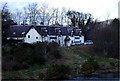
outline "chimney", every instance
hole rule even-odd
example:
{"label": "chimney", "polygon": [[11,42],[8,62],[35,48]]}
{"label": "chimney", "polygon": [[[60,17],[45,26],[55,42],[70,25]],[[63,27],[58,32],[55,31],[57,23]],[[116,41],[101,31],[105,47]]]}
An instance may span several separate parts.
{"label": "chimney", "polygon": [[32,22],[32,25],[35,26],[36,26],[36,22]]}

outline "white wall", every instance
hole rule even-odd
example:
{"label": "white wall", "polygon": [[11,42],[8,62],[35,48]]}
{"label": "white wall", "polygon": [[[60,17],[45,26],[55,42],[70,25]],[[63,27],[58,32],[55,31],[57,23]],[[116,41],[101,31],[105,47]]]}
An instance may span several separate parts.
{"label": "white wall", "polygon": [[50,39],[50,37],[57,37],[54,35],[49,35],[48,38],[48,42],[53,42],[51,41],[57,42],[57,39]]}
{"label": "white wall", "polygon": [[81,43],[84,43],[84,36],[81,36]]}
{"label": "white wall", "polygon": [[[74,36],[74,44],[83,44],[84,42],[84,36]],[[76,37],[80,39],[75,39]]]}
{"label": "white wall", "polygon": [[[25,38],[24,41],[28,43],[33,43],[38,41],[42,42],[42,38],[39,34],[35,29],[36,28],[31,28],[28,33],[27,33]],[[30,35],[30,38],[28,38],[28,35]],[[38,37],[38,39],[35,38]]]}
{"label": "white wall", "polygon": [[[25,42],[29,43],[33,43],[38,41],[42,42],[46,41],[50,42],[54,41],[58,43],[59,44],[61,45],[59,46],[65,46],[65,44],[64,40],[66,36],[61,36],[63,35],[59,36],[53,35],[48,35],[45,37],[41,37],[41,35],[33,28],[31,28],[28,33],[27,33],[25,38],[24,39]],[[67,42],[67,46],[75,45],[74,41],[75,42],[76,41],[82,41],[79,43],[84,43],[84,36],[79,37],[81,36],[72,36],[74,37],[70,36],[69,35],[70,41]],[[50,37],[57,37],[57,39],[50,39]],[[75,39],[75,37],[78,37],[80,39]],[[30,38],[28,38],[28,35],[30,35]],[[38,39],[35,38],[38,37]],[[60,41],[60,42],[59,43],[59,41]],[[73,42],[72,43],[72,41],[73,41]]]}

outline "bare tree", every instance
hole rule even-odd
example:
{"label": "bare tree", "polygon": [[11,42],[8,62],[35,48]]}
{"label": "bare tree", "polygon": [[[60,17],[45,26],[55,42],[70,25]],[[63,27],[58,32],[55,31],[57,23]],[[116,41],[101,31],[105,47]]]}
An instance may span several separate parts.
{"label": "bare tree", "polygon": [[22,12],[19,10],[17,8],[15,12],[11,14],[12,18],[16,23],[20,25],[22,21]]}
{"label": "bare tree", "polygon": [[41,21],[43,24],[44,25],[49,25],[52,18],[54,17],[56,9],[54,8],[49,8],[48,5],[49,4],[43,3],[39,10],[39,17]]}
{"label": "bare tree", "polygon": [[66,16],[67,11],[66,8],[63,7],[61,10],[60,17],[60,24],[63,25],[65,23],[67,23],[67,14]]}
{"label": "bare tree", "polygon": [[27,10],[27,8],[23,7],[23,23],[24,25],[27,24],[27,19],[28,21],[29,14]]}
{"label": "bare tree", "polygon": [[46,13],[47,19],[46,17],[47,21],[47,25],[49,25],[52,18],[54,18],[55,10],[56,9],[52,8],[47,10],[49,11]]}
{"label": "bare tree", "polygon": [[45,21],[46,17],[46,13],[48,8],[48,4],[44,3],[43,3],[40,8],[39,11],[39,17],[41,21],[41,22],[44,26],[46,19]]}
{"label": "bare tree", "polygon": [[36,23],[38,22],[38,14],[39,16],[38,11],[38,4],[36,3],[30,3],[32,4],[28,4],[27,11],[28,9],[28,13],[29,23],[32,24],[33,22]]}

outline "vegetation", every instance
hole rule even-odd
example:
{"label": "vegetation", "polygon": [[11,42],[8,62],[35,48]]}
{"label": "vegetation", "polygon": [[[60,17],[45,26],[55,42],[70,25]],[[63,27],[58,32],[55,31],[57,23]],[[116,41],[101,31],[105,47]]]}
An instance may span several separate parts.
{"label": "vegetation", "polygon": [[55,43],[51,43],[47,45],[46,41],[45,43],[29,44],[26,43],[14,45],[10,47],[5,48],[4,46],[2,54],[3,54],[2,64],[3,62],[3,67],[2,69],[6,71],[6,70],[11,71],[22,69],[27,69],[34,65],[42,65],[46,63],[44,62],[48,60],[48,56],[50,60],[51,59],[58,59],[62,57],[58,49],[56,48],[60,47]]}
{"label": "vegetation", "polygon": [[[100,22],[94,22],[92,19],[92,15],[90,14],[84,14],[80,12],[74,11],[64,11],[64,8],[62,11],[61,19],[57,19],[59,18],[58,13],[58,9],[52,9],[48,14],[47,11],[49,10],[47,5],[42,5],[41,9],[38,9],[38,7],[37,3],[33,3],[28,5],[29,6],[24,8],[24,15],[22,18],[21,16],[22,13],[17,11],[20,14],[14,14],[20,17],[12,18],[14,17],[10,15],[12,13],[8,10],[7,5],[6,3],[3,7],[1,17],[2,15],[2,71],[2,75],[3,79],[45,79],[68,79],[69,77],[70,76],[81,75],[81,73],[85,75],[90,75],[96,72],[118,72],[118,68],[120,69],[120,67],[118,67],[120,61],[120,60],[118,60],[119,56],[118,51],[119,50],[118,45],[118,23],[120,22],[118,19],[114,19],[110,24],[104,24]],[[62,26],[64,19],[65,15],[69,18],[64,20],[71,20],[71,24],[68,24],[68,26],[77,26],[82,29],[82,33],[85,37],[85,40],[89,38],[93,40],[94,44],[92,45],[86,45],[67,47],[69,48],[60,47],[57,43],[53,42],[52,43],[42,42],[32,44],[22,43],[17,43],[17,41],[13,40],[9,40],[9,42],[8,42],[6,34],[5,35],[4,30],[8,29],[11,25],[20,24],[22,23],[19,22],[23,22],[22,24],[27,24],[27,20],[29,20],[29,23],[35,23],[38,21],[44,25],[46,23],[50,24],[51,20],[53,25],[57,23],[57,24],[61,23]],[[66,42],[70,40],[66,38],[65,40]],[[59,23],[58,20],[62,20]],[[51,16],[50,13],[51,13],[53,14]],[[32,12],[35,11],[34,13]],[[92,33],[89,32],[91,31]]]}
{"label": "vegetation", "polygon": [[55,79],[53,80],[58,79],[56,80],[64,79],[62,80],[67,79],[70,77],[68,75],[70,74],[70,70],[69,66],[63,65],[58,65],[54,64],[56,65],[51,65],[51,67],[47,70],[46,75],[47,73],[46,78],[49,79],[53,79],[51,80]]}
{"label": "vegetation", "polygon": [[114,19],[110,24],[105,24],[101,26],[100,24],[95,24],[98,26],[93,30],[95,31],[93,35],[92,33],[92,37],[94,44],[94,48],[98,55],[99,53],[100,55],[110,57],[119,58],[118,49],[119,51],[118,46],[119,48],[118,44],[119,46],[118,41],[118,30],[119,26],[118,25],[120,21],[118,19]]}
{"label": "vegetation", "polygon": [[[24,67],[22,63],[21,65],[18,60],[21,60],[20,59],[12,61],[12,63],[9,58],[14,57],[16,56],[11,55],[10,57],[9,51],[13,48],[4,48],[4,52],[5,56],[3,55],[2,63],[3,62],[4,62],[2,68],[3,66],[3,74],[2,75],[3,79],[42,79],[40,80],[47,79],[67,79],[73,76],[77,75],[81,75],[81,73],[85,73],[89,75],[92,73],[99,72],[107,72],[109,71],[114,72],[118,71],[117,61],[119,60],[115,59],[111,59],[103,57],[99,57],[94,55],[92,58],[91,55],[93,55],[94,51],[92,53],[91,50],[87,47],[92,48],[88,46],[72,46],[74,47],[66,48],[60,48],[60,53],[62,56],[61,58],[57,59],[52,55],[50,54],[48,50],[47,53],[49,53],[49,55],[47,55],[48,60],[45,60],[44,64],[41,64],[40,59],[39,60],[39,62],[34,62],[36,63],[31,64],[29,60],[28,62],[27,59],[21,62],[24,62]],[[24,50],[30,48],[28,49],[32,48],[32,50],[34,49],[38,48],[37,46],[35,47],[37,48],[33,47],[38,44],[30,45],[32,44],[24,44],[19,46],[24,46]],[[38,58],[40,57],[39,54],[40,53],[37,49],[38,55],[35,54],[35,52],[33,52],[32,57],[37,56],[36,57]],[[13,68],[13,63],[17,63],[15,65]],[[99,70],[103,68],[107,68],[103,70]],[[41,43],[38,43],[40,46],[41,49]],[[31,57],[29,57],[31,56],[27,57],[26,58],[30,59]],[[29,56],[29,51],[27,52],[26,52]],[[23,54],[20,58],[22,59]],[[6,57],[6,54],[8,54],[8,56]],[[10,71],[9,69],[12,67],[12,68]],[[24,68],[19,68],[19,67],[23,67]],[[110,68],[111,66],[111,69],[106,69],[109,68]],[[5,57],[8,59],[4,59]],[[15,52],[18,53],[18,52],[19,51]],[[4,68],[8,68],[6,69],[4,69]],[[14,69],[17,68],[17,70]],[[103,65],[105,66],[100,66]],[[6,49],[6,53],[5,51]],[[89,51],[89,55],[88,53]],[[99,64],[99,68],[98,66]],[[59,49],[59,46],[58,47]],[[74,71],[75,70],[77,71]]]}
{"label": "vegetation", "polygon": [[92,75],[92,73],[96,71],[99,66],[98,64],[94,59],[90,58],[86,61],[85,60],[85,64],[84,62],[81,68],[81,71],[85,76]]}

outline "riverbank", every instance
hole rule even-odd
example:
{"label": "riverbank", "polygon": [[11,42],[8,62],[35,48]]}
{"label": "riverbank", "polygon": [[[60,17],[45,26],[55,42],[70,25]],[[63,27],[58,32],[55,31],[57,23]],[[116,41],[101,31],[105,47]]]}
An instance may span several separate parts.
{"label": "riverbank", "polygon": [[[5,79],[36,79],[34,80],[41,79],[45,79],[46,75],[46,71],[52,66],[50,65],[56,64],[60,65],[63,64],[69,67],[70,69],[70,74],[68,75],[70,79],[77,80],[81,79],[85,79],[85,76],[84,78],[81,72],[81,68],[82,64],[88,59],[91,58],[95,59],[98,63],[99,64],[99,68],[94,72],[93,73],[94,77],[90,77],[91,80],[91,78],[95,79],[97,78],[101,79],[99,78],[105,78],[103,77],[108,75],[107,74],[112,76],[111,74],[113,74],[113,78],[114,78],[114,72],[115,74],[119,71],[118,70],[120,67],[116,66],[114,66],[119,60],[111,58],[100,57],[96,55],[95,57],[92,52],[89,52],[89,47],[88,49],[89,45],[88,47],[76,46],[72,46],[74,47],[66,48],[61,48],[62,54],[62,58],[56,60],[56,59],[51,60],[45,63],[45,65],[40,65],[40,66],[38,65],[30,67],[32,68],[22,70],[14,71],[3,71],[2,74],[2,78]],[[105,77],[109,79],[111,77]],[[100,76],[100,75],[104,75],[105,76]],[[116,76],[115,77],[116,79]]]}

